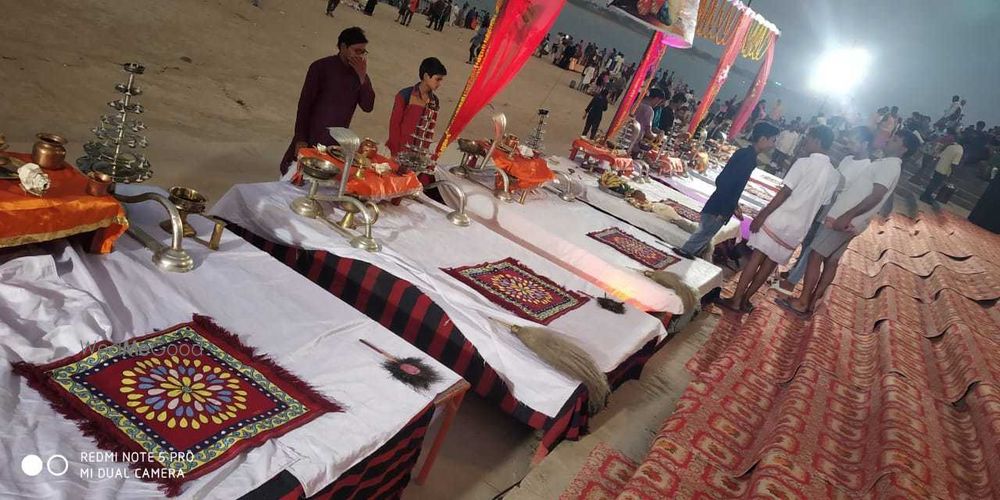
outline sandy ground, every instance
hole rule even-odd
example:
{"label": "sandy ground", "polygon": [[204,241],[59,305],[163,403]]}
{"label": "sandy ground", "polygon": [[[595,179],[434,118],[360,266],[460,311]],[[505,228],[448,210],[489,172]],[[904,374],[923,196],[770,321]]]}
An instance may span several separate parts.
{"label": "sandy ground", "polygon": [[[394,23],[395,9],[383,3],[370,18],[350,8],[346,0],[332,19],[323,15],[325,0],[261,0],[262,8],[254,8],[248,0],[172,0],[168,2],[107,0],[81,2],[0,0],[5,22],[0,32],[0,129],[16,151],[28,151],[37,131],[62,133],[71,141],[69,159],[78,158],[100,115],[110,110],[105,103],[118,97],[113,85],[125,79],[118,63],[136,61],[148,68],[139,81],[144,93],[138,100],[145,105],[149,157],[155,171],[151,183],[163,186],[186,185],[203,191],[214,201],[233,184],[271,180],[276,176],[278,162],[291,137],[298,96],[306,69],[312,61],[336,52],[336,37],[343,28],[356,25],[366,29],[370,41],[369,72],[378,95],[373,113],[356,112],[352,128],[359,134],[383,142],[395,92],[416,82],[419,61],[431,55],[442,59],[450,73],[441,92],[442,122],[450,116],[472,67],[465,63],[472,31],[448,26],[442,34],[425,28],[426,18],[417,14],[409,28]],[[510,131],[525,138],[532,128],[538,106],[552,109],[546,141],[548,150],[565,154],[573,137],[582,129],[582,111],[589,98],[567,86],[571,80],[579,77],[535,57],[492,105],[507,114]],[[489,108],[472,122],[467,135],[486,136],[490,131]]]}

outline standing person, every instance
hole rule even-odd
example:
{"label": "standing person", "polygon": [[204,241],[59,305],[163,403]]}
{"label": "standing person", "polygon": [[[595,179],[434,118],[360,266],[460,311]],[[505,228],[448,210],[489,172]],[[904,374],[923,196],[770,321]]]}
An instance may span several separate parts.
{"label": "standing person", "polygon": [[749,122],[751,126],[759,121],[763,119],[767,116],[766,107],[766,100],[761,99],[757,104],[752,110]]}
{"label": "standing person", "polygon": [[581,135],[589,137],[591,140],[595,140],[600,124],[602,120],[604,111],[608,109],[607,91],[603,90],[594,96],[584,111],[585,126]]}
{"label": "standing person", "polygon": [[280,165],[282,174],[287,172],[291,163],[295,160],[299,149],[330,141],[329,127],[350,127],[355,109],[359,106],[365,113],[374,110],[375,96],[373,85],[367,73],[367,39],[361,27],[351,27],[341,32],[337,41],[338,54],[320,59],[312,63],[308,69],[299,100],[293,137]]}
{"label": "standing person", "polygon": [[680,112],[681,107],[687,103],[684,95],[677,93],[670,99],[669,104],[661,112],[658,127],[661,131],[668,133],[672,130],[676,122],[677,116]]}
{"label": "standing person", "polygon": [[964,151],[963,146],[957,142],[953,142],[955,137],[957,137],[957,129],[951,126],[947,131],[946,137],[942,138],[942,142],[949,143],[942,151],[935,167],[935,171],[926,188],[919,198],[922,202],[929,204],[933,204],[933,198],[937,192],[952,174],[953,168],[960,164]]}
{"label": "standing person", "polygon": [[885,147],[889,139],[895,131],[899,122],[898,113],[899,110],[897,106],[892,106],[889,113],[884,116],[878,124],[875,134],[875,140],[873,146],[876,151],[880,150]]}
{"label": "standing person", "polygon": [[769,114],[770,121],[775,124],[780,123],[784,116],[783,103],[781,99],[777,99],[774,107]]}
{"label": "standing person", "polygon": [[368,0],[366,5],[363,11],[364,14],[368,16],[373,16],[374,10],[378,3],[378,0]]}
{"label": "standing person", "polygon": [[432,57],[423,60],[419,67],[419,82],[415,85],[400,90],[396,95],[390,118],[388,129],[389,133],[386,145],[393,157],[406,150],[406,146],[410,143],[412,135],[418,126],[427,106],[435,107],[440,104],[436,93],[448,72],[439,59]]}
{"label": "standing person", "polygon": [[831,206],[810,247],[809,254],[799,259],[809,258],[803,288],[799,297],[793,301],[778,299],[779,304],[800,316],[807,316],[811,314],[836,275],[840,259],[851,240],[866,229],[870,221],[891,196],[899,180],[903,159],[919,147],[918,139],[910,131],[902,131],[885,145],[883,158],[845,174],[845,186]]}
{"label": "standing person", "polygon": [[596,69],[593,65],[589,65],[584,68],[582,75],[580,91],[587,93],[589,88],[595,77]]}
{"label": "standing person", "polygon": [[540,43],[538,48],[535,53],[536,57],[541,57],[549,53],[550,41],[550,34],[546,34],[542,42]]}
{"label": "standing person", "polygon": [[991,159],[990,180],[987,187],[968,216],[969,221],[994,233],[1000,234],[1000,140],[994,138],[993,149]]}
{"label": "standing person", "polygon": [[403,11],[403,15],[400,23],[405,26],[409,26],[412,20],[414,13],[416,12],[419,5],[419,0],[403,0],[407,8]]}
{"label": "standing person", "polygon": [[484,43],[487,30],[487,26],[483,25],[479,29],[475,35],[470,40],[469,59],[466,63],[473,64],[477,57],[483,43]]}
{"label": "standing person", "polygon": [[[846,145],[849,154],[842,159],[836,170],[844,177],[844,185],[835,195],[835,204],[839,199],[839,195],[850,185],[858,180],[870,175],[868,171],[872,163],[870,159],[874,138],[874,134],[871,128],[866,126],[860,126],[853,129],[847,136]],[[812,249],[812,243],[817,233],[827,217],[830,207],[828,206],[820,210],[802,243],[802,250],[795,264],[789,271],[780,274],[781,280],[779,287],[791,293],[805,274]],[[782,136],[777,137],[780,144]]]}
{"label": "standing person", "polygon": [[716,179],[716,188],[702,209],[698,228],[680,248],[674,248],[673,252],[686,259],[694,259],[708,248],[712,239],[725,224],[734,216],[741,220],[743,216],[739,206],[739,201],[745,187],[756,165],[758,155],[767,153],[774,147],[775,139],[779,132],[777,128],[767,123],[759,123],[753,128],[750,139],[750,144],[734,153]]}
{"label": "standing person", "polygon": [[328,0],[327,6],[325,14],[330,17],[333,17],[333,13],[335,9],[339,6],[340,0]]}
{"label": "standing person", "polygon": [[447,0],[444,5],[443,10],[439,16],[438,21],[436,27],[435,26],[436,31],[442,32],[444,27],[450,20],[452,13],[453,9],[453,5],[451,0]]}
{"label": "standing person", "polygon": [[719,304],[726,308],[743,313],[751,312],[753,307],[750,299],[770,276],[777,265],[786,263],[806,234],[820,207],[830,202],[842,178],[832,165],[827,152],[834,142],[834,132],[827,126],[815,126],[809,130],[804,140],[806,153],[810,156],[797,160],[784,179],[782,189],[751,223],[749,245],[754,251],[743,267],[739,281],[732,296],[720,299]]}
{"label": "standing person", "polygon": [[[464,2],[462,6],[454,16],[454,26],[462,27],[465,17],[467,11],[469,7],[468,2]],[[548,40],[548,34],[545,39]]]}
{"label": "standing person", "polygon": [[[783,174],[790,165],[794,157],[794,153],[800,139],[800,134],[795,126],[784,129],[778,136],[772,157],[776,164],[779,173]],[[870,145],[870,139],[866,146]]]}
{"label": "standing person", "polygon": [[444,4],[444,0],[433,0],[428,9],[427,14],[427,19],[428,23],[426,28],[431,29],[436,29],[436,25],[441,14]]}
{"label": "standing person", "polygon": [[956,121],[962,112],[962,107],[960,103],[961,99],[959,95],[954,95],[950,106],[945,111],[941,118],[936,123],[936,128],[941,129],[945,129],[949,123]]}

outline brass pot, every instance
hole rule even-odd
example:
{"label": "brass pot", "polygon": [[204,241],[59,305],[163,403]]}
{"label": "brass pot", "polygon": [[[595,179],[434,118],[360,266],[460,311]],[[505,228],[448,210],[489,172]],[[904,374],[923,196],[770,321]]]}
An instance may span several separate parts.
{"label": "brass pot", "polygon": [[86,188],[87,195],[95,196],[104,196],[108,194],[112,179],[109,175],[95,171],[92,171],[87,174],[88,182]]}
{"label": "brass pot", "polygon": [[376,142],[369,138],[365,138],[361,143],[357,153],[359,156],[370,159],[374,157],[378,150],[378,146]]}
{"label": "brass pot", "polygon": [[65,144],[68,143],[66,139],[58,135],[49,133],[40,133],[35,136],[39,139],[33,146],[32,155],[32,161],[44,169],[53,170],[61,169],[65,167],[64,161],[66,154]]}

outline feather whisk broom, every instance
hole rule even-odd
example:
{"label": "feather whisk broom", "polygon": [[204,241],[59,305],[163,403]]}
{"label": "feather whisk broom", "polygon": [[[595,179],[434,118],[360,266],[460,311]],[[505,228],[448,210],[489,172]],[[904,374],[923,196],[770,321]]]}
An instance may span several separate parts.
{"label": "feather whisk broom", "polygon": [[394,378],[415,389],[419,389],[426,390],[433,384],[440,380],[440,375],[422,360],[415,357],[398,358],[380,349],[362,338],[358,340],[373,350],[382,355],[385,359],[382,365]]}
{"label": "feather whisk broom", "polygon": [[599,369],[591,356],[583,350],[565,338],[563,334],[549,328],[514,325],[491,317],[494,322],[507,328],[544,362],[567,376],[581,380],[588,390],[589,396],[589,413],[594,414],[606,406],[611,391],[606,375]]}

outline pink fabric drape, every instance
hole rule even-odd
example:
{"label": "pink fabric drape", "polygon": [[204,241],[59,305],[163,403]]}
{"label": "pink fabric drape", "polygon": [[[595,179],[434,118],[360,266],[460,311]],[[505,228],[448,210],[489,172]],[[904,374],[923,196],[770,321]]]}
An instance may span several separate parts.
{"label": "pink fabric drape", "polygon": [[734,119],[729,136],[731,139],[739,136],[750,117],[752,111],[759,101],[767,82],[772,64],[774,52],[774,47],[777,37],[777,33],[771,32],[769,36],[768,44],[763,61],[756,77],[754,84],[749,88],[741,106]]}
{"label": "pink fabric drape", "polygon": [[438,146],[437,153],[442,152],[453,139],[458,137],[471,120],[514,78],[548,32],[563,7],[565,0],[499,0],[494,18],[488,31],[480,53],[458,105]]}
{"label": "pink fabric drape", "polygon": [[[611,139],[628,117],[632,115],[635,107],[639,100],[651,68],[658,67],[667,49],[666,36],[662,31],[654,31],[643,58],[637,69],[627,90],[623,97],[608,129],[607,137]],[[643,131],[644,134],[650,131]]]}
{"label": "pink fabric drape", "polygon": [[731,67],[736,58],[740,53],[752,20],[752,11],[739,3],[736,7],[740,9],[740,18],[729,38],[721,56],[715,73],[709,83],[698,107],[692,117],[688,132],[693,135],[723,85],[726,81]]}

